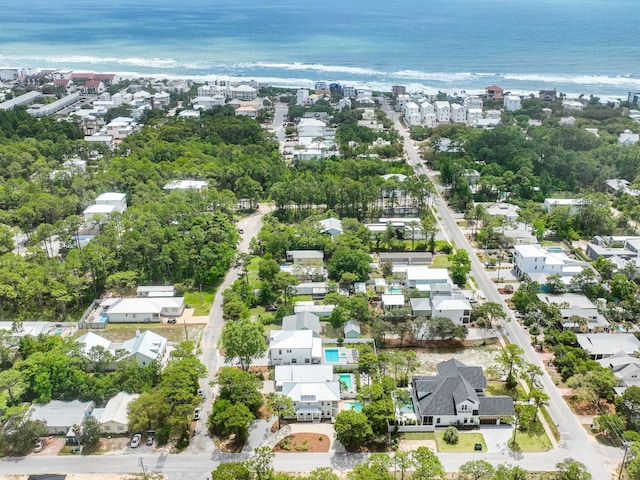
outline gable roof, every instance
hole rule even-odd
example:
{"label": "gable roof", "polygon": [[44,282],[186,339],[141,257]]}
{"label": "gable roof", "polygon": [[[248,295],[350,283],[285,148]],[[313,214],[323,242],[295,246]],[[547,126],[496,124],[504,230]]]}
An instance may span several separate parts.
{"label": "gable roof", "polygon": [[512,416],[515,414],[514,403],[512,398],[508,396],[493,396],[489,397],[479,397],[479,405],[478,412],[479,416]]}
{"label": "gable roof", "polygon": [[282,322],[282,330],[310,330],[316,333],[320,334],[320,321],[318,316],[310,312],[305,311],[283,317]]}
{"label": "gable roof", "polygon": [[340,391],[339,382],[327,382],[305,383],[294,383],[286,382],[283,386],[283,393],[296,402],[312,402],[335,401],[340,401]]}
{"label": "gable roof", "polygon": [[313,332],[310,330],[275,330],[271,332],[270,339],[270,349],[311,349],[313,346]]}
{"label": "gable roof", "polygon": [[343,329],[345,333],[351,331],[356,332],[359,334],[361,333],[361,329],[360,325],[357,321],[353,320],[349,320],[344,324]]}
{"label": "gable roof", "polygon": [[100,423],[115,422],[124,425],[128,425],[128,405],[140,395],[123,392],[119,392],[116,396],[112,397],[107,403],[101,414],[99,419]]}
{"label": "gable roof", "polygon": [[275,367],[275,374],[274,379],[277,386],[280,386],[287,382],[298,383],[312,382],[316,383],[323,382],[328,382],[333,380],[333,365],[279,365]]}
{"label": "gable roof", "polygon": [[76,339],[76,342],[83,345],[83,352],[87,353],[94,347],[98,346],[102,346],[103,348],[108,350],[112,342],[105,338],[92,332],[89,332],[81,336]]}
{"label": "gable roof", "polygon": [[165,350],[167,339],[151,331],[147,330],[133,338],[123,342],[123,348],[130,352],[131,355],[139,354],[144,356],[153,360],[160,360],[159,356],[163,354]]}

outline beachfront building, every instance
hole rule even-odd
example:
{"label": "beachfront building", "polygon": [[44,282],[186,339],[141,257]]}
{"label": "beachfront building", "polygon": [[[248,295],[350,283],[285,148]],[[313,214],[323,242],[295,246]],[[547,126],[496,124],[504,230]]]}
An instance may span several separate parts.
{"label": "beachfront building", "polygon": [[487,86],[485,89],[485,96],[490,99],[501,100],[503,99],[504,94],[504,90],[502,87],[495,85],[490,85],[492,86]]}
{"label": "beachfront building", "polygon": [[476,96],[469,96],[465,98],[463,102],[464,106],[468,109],[478,109],[482,112],[483,105],[483,101],[480,97]]}
{"label": "beachfront building", "polygon": [[230,88],[230,94],[231,98],[237,99],[243,101],[254,101],[257,97],[257,90],[249,85],[242,84],[237,86]]}

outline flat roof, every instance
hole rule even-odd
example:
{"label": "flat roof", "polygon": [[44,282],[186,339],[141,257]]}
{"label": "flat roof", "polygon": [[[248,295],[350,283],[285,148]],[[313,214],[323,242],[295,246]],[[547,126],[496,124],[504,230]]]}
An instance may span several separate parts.
{"label": "flat roof", "polygon": [[44,95],[40,92],[32,91],[19,96],[1,103],[0,104],[0,110],[8,110],[14,108],[15,106],[29,104]]}

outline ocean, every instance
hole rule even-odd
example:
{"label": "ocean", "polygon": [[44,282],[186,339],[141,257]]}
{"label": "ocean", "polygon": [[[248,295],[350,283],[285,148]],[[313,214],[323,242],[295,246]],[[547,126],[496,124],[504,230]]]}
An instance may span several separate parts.
{"label": "ocean", "polygon": [[493,83],[515,93],[552,88],[567,94],[594,94],[609,98],[626,98],[628,90],[640,91],[640,34],[635,15],[637,0],[351,0],[152,0],[27,0],[4,6],[0,15],[0,68],[52,68],[64,70],[111,72],[129,76],[161,76],[204,80],[222,76],[251,78],[278,86],[309,87],[319,80],[349,84],[367,84],[376,89],[389,90],[392,85],[406,85],[409,90],[477,93]]}

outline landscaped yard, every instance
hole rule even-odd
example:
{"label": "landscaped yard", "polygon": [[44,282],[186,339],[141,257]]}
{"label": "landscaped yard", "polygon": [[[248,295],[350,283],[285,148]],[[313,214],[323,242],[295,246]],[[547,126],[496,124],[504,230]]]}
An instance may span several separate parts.
{"label": "landscaped yard", "polygon": [[288,453],[305,452],[309,453],[328,452],[330,445],[330,440],[328,436],[316,433],[295,433],[282,440],[275,446],[273,450],[280,453]]}
{"label": "landscaped yard", "polygon": [[448,260],[447,255],[435,255],[433,258],[431,266],[433,268],[448,268],[451,266],[451,262]]}
{"label": "landscaped yard", "polygon": [[191,305],[194,309],[193,316],[208,316],[210,312],[210,306],[215,296],[216,289],[211,287],[203,288],[202,291],[184,292],[185,304]]}
{"label": "landscaped yard", "polygon": [[418,441],[419,440],[435,440],[435,432],[405,432],[401,434],[402,436],[402,440],[406,440],[410,441],[414,440]]}
{"label": "landscaped yard", "polygon": [[[522,452],[539,452],[551,450],[552,445],[544,430],[540,422],[538,422],[532,426],[528,432],[522,432],[518,430],[516,434],[516,443],[517,445],[516,450]],[[511,439],[508,444],[511,446]]]}
{"label": "landscaped yard", "polygon": [[459,440],[457,444],[453,445],[447,443],[443,438],[444,430],[435,433],[436,444],[438,452],[443,453],[458,452],[456,453],[469,452],[476,452],[475,448],[475,444],[480,443],[482,446],[482,452],[486,452],[487,448],[483,435],[481,433],[469,432],[459,432]]}

